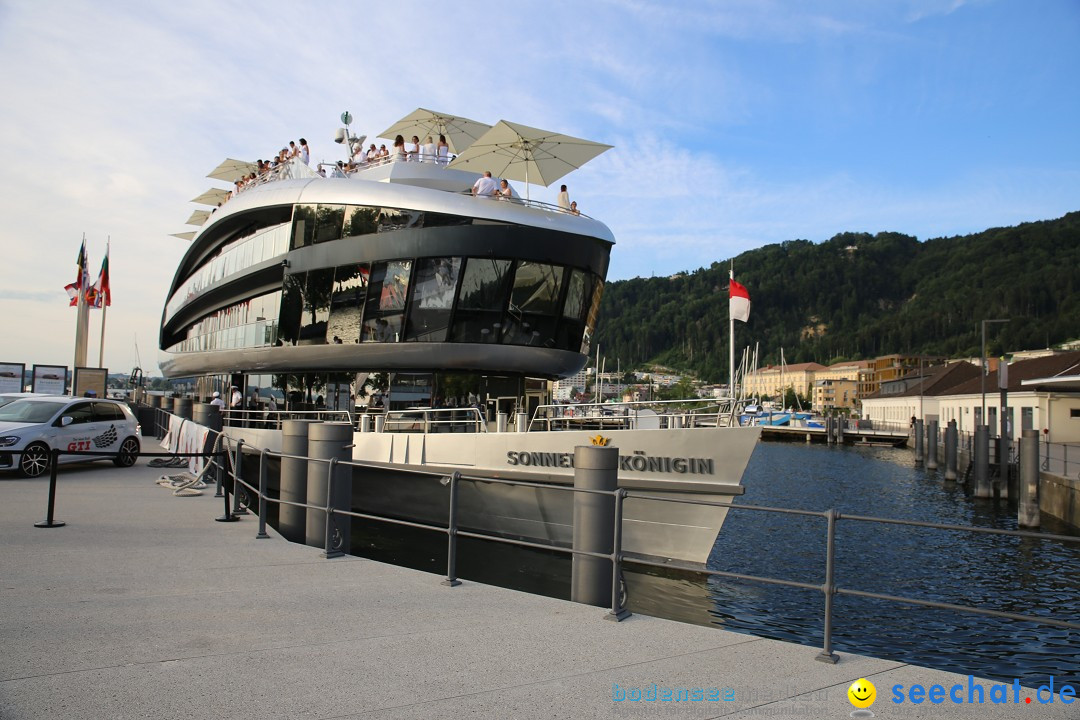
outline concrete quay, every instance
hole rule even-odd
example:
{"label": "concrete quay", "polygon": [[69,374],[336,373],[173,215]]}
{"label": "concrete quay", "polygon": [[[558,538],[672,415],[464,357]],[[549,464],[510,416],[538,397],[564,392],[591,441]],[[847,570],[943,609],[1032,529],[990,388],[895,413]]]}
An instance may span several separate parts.
{"label": "concrete quay", "polygon": [[[177,498],[153,483],[163,472],[140,462],[132,469],[94,463],[60,470],[55,517],[68,525],[44,530],[33,526],[45,516],[49,480],[0,475],[0,719],[35,718],[539,718],[839,718],[851,715],[847,689],[862,676],[877,686],[876,716],[910,718],[1079,717],[1080,704],[1022,704],[1036,692],[1022,688],[1020,704],[990,704],[990,680],[976,680],[988,693],[984,704],[961,704],[892,704],[891,687],[968,685],[968,677],[886,660],[843,654],[836,666],[814,661],[817,649],[639,615],[620,623],[606,621],[602,609],[464,581],[460,588],[443,587],[438,576],[358,558],[322,559],[318,549],[291,544],[278,537],[256,540],[256,520],[250,515],[236,523],[214,523],[224,504],[209,492],[199,497]],[[615,701],[619,693],[655,686],[662,688],[731,688],[731,701]]]}

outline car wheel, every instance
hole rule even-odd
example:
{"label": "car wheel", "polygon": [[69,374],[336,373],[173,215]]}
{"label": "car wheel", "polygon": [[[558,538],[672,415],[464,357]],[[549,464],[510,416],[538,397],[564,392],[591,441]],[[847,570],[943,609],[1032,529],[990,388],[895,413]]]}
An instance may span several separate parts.
{"label": "car wheel", "polygon": [[50,455],[50,450],[46,445],[39,443],[33,443],[26,448],[22,453],[19,463],[19,469],[24,476],[34,478],[40,476],[49,470],[51,458]]}
{"label": "car wheel", "polygon": [[117,455],[113,460],[114,464],[119,467],[130,467],[134,465],[137,459],[140,449],[139,443],[134,437],[128,437],[123,442]]}

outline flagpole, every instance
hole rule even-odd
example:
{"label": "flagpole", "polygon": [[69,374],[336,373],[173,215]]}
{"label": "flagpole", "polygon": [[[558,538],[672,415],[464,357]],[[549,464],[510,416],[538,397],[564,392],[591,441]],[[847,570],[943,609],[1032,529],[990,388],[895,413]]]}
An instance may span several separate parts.
{"label": "flagpole", "polygon": [[[106,320],[108,301],[104,284],[108,280],[99,274],[99,281],[103,281],[103,286],[98,290],[102,294],[101,301],[102,316],[101,331],[99,345],[99,361],[98,368],[104,368],[103,359],[105,334]],[[107,268],[111,239],[111,235],[107,241],[105,267]]]}
{"label": "flagpole", "polygon": [[[730,301],[729,304],[729,392],[734,402],[735,396],[735,348],[734,344],[735,336],[734,329],[735,325],[735,321],[731,312]],[[729,279],[734,281],[733,262],[729,271]]]}
{"label": "flagpole", "polygon": [[87,271],[88,257],[85,251],[85,232],[82,241],[80,275],[79,280],[77,314],[77,322],[75,344],[74,366],[72,370],[74,379],[75,368],[86,367],[88,322],[89,316],[86,300],[87,283],[88,279]]}

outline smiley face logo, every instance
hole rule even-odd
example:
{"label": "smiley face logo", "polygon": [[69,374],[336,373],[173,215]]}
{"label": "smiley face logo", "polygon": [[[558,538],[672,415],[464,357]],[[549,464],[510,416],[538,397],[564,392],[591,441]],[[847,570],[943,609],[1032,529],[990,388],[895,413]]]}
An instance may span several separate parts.
{"label": "smiley face logo", "polygon": [[864,678],[861,678],[852,683],[847,692],[849,700],[853,706],[860,709],[864,709],[869,707],[876,701],[876,689],[874,685]]}

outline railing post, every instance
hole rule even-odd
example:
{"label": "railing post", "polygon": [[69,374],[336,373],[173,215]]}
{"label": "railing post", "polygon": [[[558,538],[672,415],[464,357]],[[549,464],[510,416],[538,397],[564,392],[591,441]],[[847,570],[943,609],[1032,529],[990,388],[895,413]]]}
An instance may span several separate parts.
{"label": "railing post", "polygon": [[615,502],[614,521],[612,567],[612,584],[611,591],[612,595],[611,610],[604,618],[618,622],[630,617],[631,613],[622,605],[622,595],[620,591],[621,569],[622,533],[623,504],[626,492],[623,488],[616,488],[614,495]]}
{"label": "railing post", "polygon": [[924,423],[922,419],[917,419],[915,422],[914,431],[915,453],[915,464],[922,464],[924,459]]}
{"label": "railing post", "polygon": [[259,462],[259,504],[258,515],[259,519],[258,530],[256,538],[261,539],[269,538],[266,529],[267,502],[266,497],[267,474],[266,461],[266,455],[268,451],[265,448],[260,451]]}
{"label": "railing post", "polygon": [[1038,430],[1023,430],[1020,443],[1020,473],[1018,493],[1018,525],[1026,527],[1038,527],[1040,523],[1039,488],[1040,476],[1038,454],[1039,434]]}
{"label": "railing post", "polygon": [[926,466],[928,470],[936,470],[938,467],[938,442],[939,434],[938,429],[939,427],[938,420],[934,419],[927,423],[927,443]]}
{"label": "railing post", "polygon": [[340,549],[342,544],[339,540],[335,542],[334,535],[337,524],[333,517],[335,489],[334,485],[335,471],[338,461],[338,457],[330,457],[327,470],[326,515],[323,558],[332,558],[339,557],[344,554]]}
{"label": "railing post", "polygon": [[991,498],[993,494],[989,479],[989,429],[987,425],[978,425],[975,431],[973,452],[975,465],[974,474],[974,496],[978,498]]}
{"label": "railing post", "polygon": [[244,442],[241,438],[237,442],[234,459],[233,488],[234,503],[233,514],[239,516],[248,514],[248,510],[241,505],[241,483],[243,455],[242,450]]}
{"label": "railing post", "polygon": [[952,482],[956,481],[958,477],[957,447],[958,435],[956,420],[950,420],[946,426],[945,435],[945,465],[944,480]]}
{"label": "railing post", "polygon": [[832,650],[832,619],[833,599],[836,591],[834,581],[835,535],[835,528],[836,520],[841,516],[831,507],[825,514],[827,521],[827,537],[825,581],[821,589],[825,595],[823,650],[814,658],[819,661],[834,664],[838,662],[839,658]]}
{"label": "railing post", "polygon": [[60,452],[57,448],[50,449],[50,475],[48,501],[47,509],[46,520],[42,522],[35,523],[35,527],[44,528],[61,527],[67,524],[62,521],[54,521],[54,512],[58,467],[58,460]]}
{"label": "railing post", "polygon": [[[234,522],[239,521],[239,517],[232,513],[230,504],[228,487],[219,476],[219,488],[223,489],[222,497],[224,498],[225,515],[214,519],[219,522]],[[224,473],[224,458],[228,457],[228,451],[222,451],[219,460],[222,466],[218,472]]]}
{"label": "railing post", "polygon": [[457,528],[457,506],[458,484],[460,480],[460,473],[456,471],[447,478],[450,488],[448,522],[448,546],[447,577],[441,584],[451,587],[459,586],[461,583],[456,576]]}

